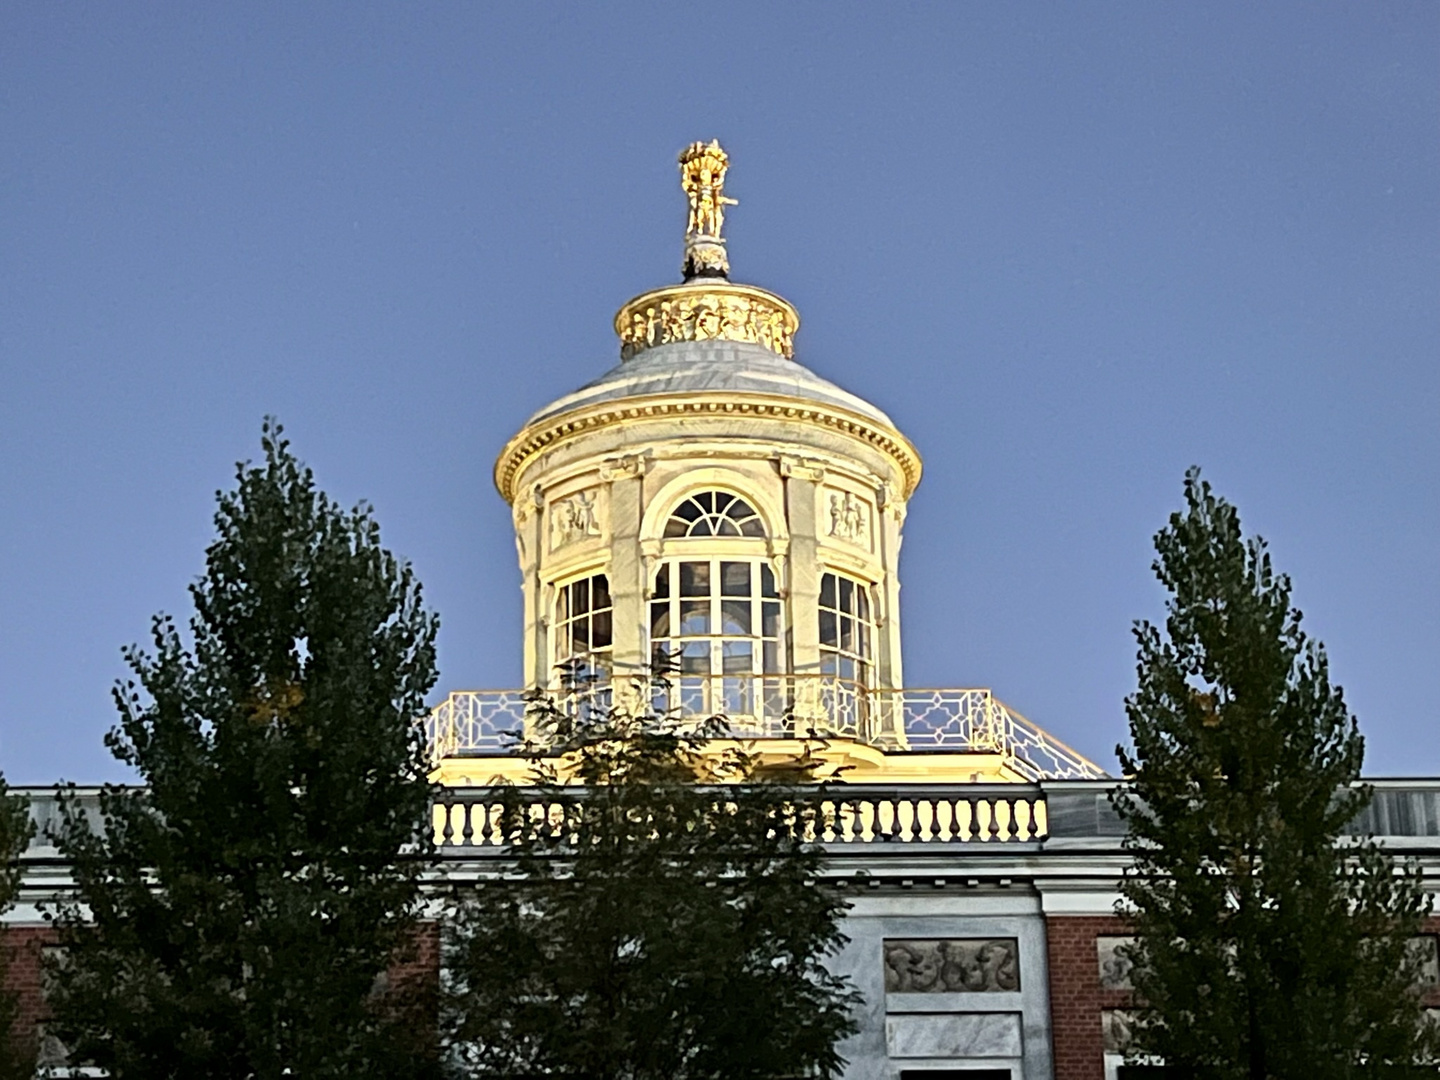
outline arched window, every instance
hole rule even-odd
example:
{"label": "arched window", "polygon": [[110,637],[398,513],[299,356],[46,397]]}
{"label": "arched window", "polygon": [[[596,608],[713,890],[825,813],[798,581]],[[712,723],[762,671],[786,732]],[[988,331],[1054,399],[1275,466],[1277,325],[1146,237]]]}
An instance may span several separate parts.
{"label": "arched window", "polygon": [[706,491],[688,497],[674,510],[665,527],[664,534],[665,538],[700,537],[748,537],[763,538],[765,534],[764,524],[750,504],[737,495],[718,491]]}
{"label": "arched window", "polygon": [[868,585],[839,574],[828,572],[822,575],[819,608],[819,627],[821,672],[864,687],[870,687],[872,677],[874,628]]}
{"label": "arched window", "polygon": [[559,588],[553,625],[554,661],[557,668],[566,670],[581,678],[607,678],[611,665],[612,635],[612,604],[607,575],[599,574],[572,582]]}
{"label": "arched window", "polygon": [[672,687],[668,707],[679,707],[686,715],[726,714],[733,718],[782,712],[781,680],[766,677],[780,675],[786,671],[782,606],[773,569],[765,559],[716,559],[685,559],[664,563],[658,570],[651,599],[649,624],[652,660],[657,672],[664,672]]}

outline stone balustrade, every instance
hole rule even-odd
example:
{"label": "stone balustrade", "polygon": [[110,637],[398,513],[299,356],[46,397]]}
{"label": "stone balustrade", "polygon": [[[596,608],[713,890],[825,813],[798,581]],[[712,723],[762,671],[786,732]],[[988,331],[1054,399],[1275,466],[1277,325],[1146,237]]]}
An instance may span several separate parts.
{"label": "stone balustrade", "polygon": [[[834,846],[881,843],[963,843],[994,844],[1041,841],[1047,837],[1046,798],[1037,787],[1026,785],[967,785],[963,786],[887,788],[843,784],[816,788],[808,807],[814,815],[804,815],[806,840]],[[434,807],[435,842],[442,848],[500,848],[506,844],[508,810],[520,789],[477,787],[446,789]],[[563,829],[569,799],[527,798],[521,794],[520,812],[536,825],[549,821],[556,830]]]}

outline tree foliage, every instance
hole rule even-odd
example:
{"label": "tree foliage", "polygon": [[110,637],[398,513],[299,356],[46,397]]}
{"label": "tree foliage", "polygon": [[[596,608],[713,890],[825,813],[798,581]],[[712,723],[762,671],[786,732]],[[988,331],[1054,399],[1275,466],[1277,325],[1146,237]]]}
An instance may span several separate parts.
{"label": "tree foliage", "polygon": [[428,821],[431,792],[418,720],[435,677],[436,616],[426,611],[412,570],[381,546],[378,528],[366,505],[346,512],[316,488],[312,472],[295,459],[278,423],[265,422],[262,464],[237,466],[237,487],[220,495],[204,573],[192,586],[191,646],[164,615],[153,621],[153,652],[126,650],[135,679],[116,686],[119,724],[106,738],[113,755],[136,770],[144,786],[104,788],[96,830],[73,797],[66,805],[59,842],[78,883],[75,901],[57,912],[66,953],[52,971],[57,1032],[76,1060],[93,1062],[118,1078],[404,1077],[424,1066],[397,996],[375,994],[377,980],[406,948],[418,909],[418,877],[430,846],[419,825]]}
{"label": "tree foliage", "polygon": [[[9,988],[8,975],[18,947],[9,938],[8,932],[0,932],[0,1080],[18,1080],[34,1076],[36,1052],[35,1033],[20,1027],[20,1003],[18,995]],[[24,853],[34,832],[28,798],[11,794],[4,778],[0,775],[0,915],[15,905],[21,881],[20,858]]]}
{"label": "tree foliage", "polygon": [[1133,1046],[1202,1076],[1322,1080],[1354,1076],[1361,1067],[1410,1064],[1436,1049],[1417,996],[1418,967],[1406,944],[1429,908],[1414,864],[1400,865],[1371,838],[1347,838],[1346,828],[1373,795],[1359,783],[1364,744],[1339,687],[1331,684],[1325,651],[1303,633],[1287,577],[1274,571],[1263,540],[1243,537],[1238,513],[1191,469],[1185,480],[1186,505],[1157,536],[1155,572],[1169,594],[1165,628],[1137,623],[1139,687],[1126,703],[1134,751],[1118,750],[1129,781],[1113,798],[1128,827],[1133,868],[1123,881],[1121,910],[1139,935],[1130,953],[1138,1008]]}
{"label": "tree foliage", "polygon": [[[718,718],[697,727],[669,717],[615,708],[569,710],[540,698],[531,713],[531,731],[550,756],[532,746],[534,785],[510,789],[505,801],[508,868],[458,900],[448,974],[453,981],[446,1032],[450,1050],[466,1075],[480,1077],[559,1076],[603,1080],[706,1080],[835,1075],[843,1063],[835,1044],[855,1029],[850,1011],[858,999],[846,979],[830,974],[823,962],[845,942],[838,925],[847,905],[820,877],[821,852],[804,838],[815,828],[815,789],[796,786],[811,772],[807,760],[771,770],[736,746],[716,749],[726,725]],[[543,816],[529,810],[537,802],[562,809]]]}

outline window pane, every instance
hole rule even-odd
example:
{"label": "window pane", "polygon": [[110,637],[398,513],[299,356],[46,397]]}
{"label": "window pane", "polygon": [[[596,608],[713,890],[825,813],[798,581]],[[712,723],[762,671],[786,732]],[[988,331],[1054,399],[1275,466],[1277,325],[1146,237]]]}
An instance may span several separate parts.
{"label": "window pane", "polygon": [[763,672],[768,673],[778,673],[782,671],[779,659],[779,642],[771,640],[763,642]]}
{"label": "window pane", "polygon": [[657,643],[652,646],[651,661],[653,671],[659,673],[673,670],[673,659],[670,651],[665,643]]}
{"label": "window pane", "polygon": [[838,642],[836,622],[836,616],[833,612],[822,609],[819,613],[819,623],[820,641],[822,645],[837,646]]}
{"label": "window pane", "polygon": [[838,606],[843,612],[854,613],[854,584],[849,578],[839,578],[839,602]]}
{"label": "window pane", "polygon": [[714,513],[716,508],[715,500],[716,496],[716,492],[704,492],[695,497],[695,501],[701,506],[706,513]]}
{"label": "window pane", "polygon": [[592,607],[597,610],[605,608],[610,608],[612,604],[608,584],[608,578],[603,574],[592,577]]}
{"label": "window pane", "polygon": [[710,648],[708,642],[689,642],[684,645],[681,655],[680,669],[683,674],[708,674],[710,670]]}
{"label": "window pane", "polygon": [[765,597],[778,598],[778,594],[774,572],[768,563],[762,563],[760,568],[761,584],[761,595]]}
{"label": "window pane", "polygon": [[857,586],[858,611],[861,618],[868,622],[869,618],[869,606],[868,588],[861,586]]}
{"label": "window pane", "polygon": [[667,521],[664,533],[665,538],[674,538],[686,536],[689,530],[689,525],[677,516],[673,516]]}
{"label": "window pane", "polygon": [[854,620],[848,616],[841,616],[840,621],[840,649],[853,652],[855,647],[854,632]]}
{"label": "window pane", "polygon": [[673,517],[681,519],[687,522],[693,522],[702,517],[705,512],[700,503],[693,499],[688,499],[673,512]]}
{"label": "window pane", "polygon": [[752,643],[748,642],[724,642],[722,648],[723,672],[727,674],[749,673],[753,671],[753,656]]}
{"label": "window pane", "polygon": [[653,640],[670,636],[670,605],[668,600],[664,601],[654,602],[650,605],[650,633]]}
{"label": "window pane", "polygon": [[722,562],[720,566],[722,590],[722,595],[733,597],[747,597],[751,595],[751,568],[749,563],[739,562]]}
{"label": "window pane", "polygon": [[569,593],[569,587],[559,590],[557,599],[556,622],[561,623],[565,622],[570,616]]}
{"label": "window pane", "polygon": [[820,598],[820,604],[833,609],[836,605],[836,578],[834,574],[827,573],[822,576],[822,582]]}
{"label": "window pane", "polygon": [[609,648],[612,643],[612,613],[608,609],[592,614],[591,635],[591,647],[597,649]]}
{"label": "window pane", "polygon": [[727,635],[749,635],[751,631],[751,602],[747,600],[722,600],[722,626],[721,633]]}
{"label": "window pane", "polygon": [[679,566],[680,587],[679,592],[681,596],[710,596],[710,564],[706,562],[681,562]]}
{"label": "window pane", "polygon": [[688,636],[697,635],[702,635],[710,633],[710,605],[708,600],[702,601],[681,601],[679,634]]}
{"label": "window pane", "polygon": [[572,643],[571,653],[581,653],[590,647],[588,619],[580,618],[570,624],[570,628]]}
{"label": "window pane", "polygon": [[756,516],[755,512],[745,500],[735,497],[726,510],[728,516],[737,521]]}
{"label": "window pane", "polygon": [[588,579],[573,583],[569,588],[571,600],[571,612],[575,615],[581,615],[589,610],[589,584]]}
{"label": "window pane", "polygon": [[737,536],[741,535],[739,529],[735,523],[727,518],[717,519],[715,529],[716,535],[729,536]]}
{"label": "window pane", "polygon": [[764,602],[762,616],[762,636],[774,638],[779,636],[780,612],[780,604],[776,602]]}
{"label": "window pane", "polygon": [[835,675],[838,664],[838,657],[832,652],[822,652],[820,659],[820,670],[822,675]]}
{"label": "window pane", "polygon": [[838,673],[841,678],[845,680],[854,680],[856,676],[856,670],[855,661],[848,657],[842,656],[838,658]]}
{"label": "window pane", "polygon": [[757,518],[752,518],[741,523],[741,530],[744,536],[763,538],[765,536],[764,527]]}
{"label": "window pane", "polygon": [[665,564],[660,567],[655,580],[654,595],[656,599],[668,597],[670,593],[670,564]]}

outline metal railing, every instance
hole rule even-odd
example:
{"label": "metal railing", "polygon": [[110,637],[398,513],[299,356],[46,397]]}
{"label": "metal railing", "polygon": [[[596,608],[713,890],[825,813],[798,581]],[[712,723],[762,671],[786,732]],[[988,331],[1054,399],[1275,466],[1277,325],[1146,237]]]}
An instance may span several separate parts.
{"label": "metal railing", "polygon": [[[873,689],[833,676],[775,675],[719,675],[715,676],[678,676],[652,685],[600,683],[548,693],[548,701],[563,711],[607,710],[616,705],[632,710],[699,718],[723,714],[734,737],[745,739],[798,738],[850,738],[892,751],[998,754],[1009,768],[1026,779],[1099,779],[1107,775],[1101,768],[1000,702],[986,689]],[[513,754],[537,703],[534,690],[453,691],[425,720],[426,735],[433,759]]]}
{"label": "metal railing", "polygon": [[[809,805],[803,840],[830,845],[851,845],[877,843],[1012,843],[1044,840],[1048,832],[1045,797],[1038,789],[1022,785],[967,786],[962,793],[955,788],[888,788],[843,784],[821,789]],[[505,848],[517,825],[554,829],[558,837],[566,827],[568,809],[583,793],[560,799],[525,799],[516,805],[514,788],[507,793],[497,788],[449,788],[433,809],[434,842],[442,848]]]}

